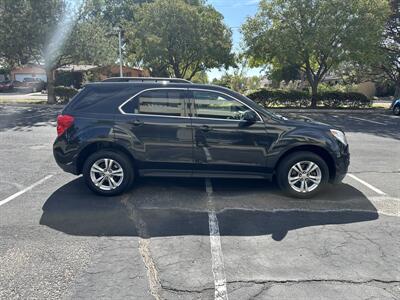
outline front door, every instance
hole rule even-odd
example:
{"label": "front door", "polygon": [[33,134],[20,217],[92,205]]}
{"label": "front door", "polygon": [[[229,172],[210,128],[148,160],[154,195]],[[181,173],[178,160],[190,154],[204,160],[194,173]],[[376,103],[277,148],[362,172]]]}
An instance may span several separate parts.
{"label": "front door", "polygon": [[[123,114],[118,117],[120,126],[126,129],[122,131],[129,133],[129,138],[135,159],[143,175],[155,175],[168,169],[172,171],[187,173],[191,173],[193,160],[193,142],[190,118],[187,113],[187,89],[156,88],[144,91],[136,96],[128,103],[121,107]],[[121,135],[117,138],[121,139]]]}
{"label": "front door", "polygon": [[254,173],[261,173],[265,172],[266,162],[266,150],[270,142],[266,135],[265,124],[259,116],[257,121],[253,123],[248,123],[242,119],[245,112],[251,109],[241,102],[228,95],[216,91],[194,90],[190,91],[191,102],[192,124],[194,131],[194,170],[195,174],[208,173],[224,173],[228,176],[233,175],[237,172],[246,173],[250,176]]}

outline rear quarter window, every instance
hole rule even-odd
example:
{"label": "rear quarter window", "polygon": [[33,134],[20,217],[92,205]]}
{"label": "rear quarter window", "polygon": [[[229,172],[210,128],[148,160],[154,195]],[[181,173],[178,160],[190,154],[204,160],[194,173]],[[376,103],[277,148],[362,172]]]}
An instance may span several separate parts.
{"label": "rear quarter window", "polygon": [[122,86],[118,85],[114,86],[110,86],[106,85],[104,86],[98,85],[100,86],[88,86],[82,91],[77,96],[68,108],[69,112],[70,110],[82,112],[97,113],[114,113],[118,112],[118,106],[129,98],[135,91],[134,87],[128,86]]}

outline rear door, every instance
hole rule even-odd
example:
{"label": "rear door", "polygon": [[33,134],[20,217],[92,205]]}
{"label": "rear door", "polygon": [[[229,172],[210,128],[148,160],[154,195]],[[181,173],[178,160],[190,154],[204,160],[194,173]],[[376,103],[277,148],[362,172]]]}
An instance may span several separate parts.
{"label": "rear door", "polygon": [[194,134],[194,173],[225,173],[226,176],[235,175],[235,172],[245,173],[250,176],[265,172],[266,160],[266,150],[270,142],[266,134],[265,124],[259,115],[257,121],[251,124],[247,123],[242,119],[244,112],[251,109],[243,103],[228,95],[217,91],[199,90],[190,90],[192,114],[193,112],[192,123]]}
{"label": "rear door", "polygon": [[187,89],[173,88],[153,88],[141,92],[132,99],[120,107],[122,114],[118,118],[119,128],[116,138],[119,139],[124,138],[129,139],[130,147],[143,175],[156,175],[160,172],[164,172],[168,170],[185,173],[191,173],[193,160],[193,144],[191,123],[187,108],[188,95]]}

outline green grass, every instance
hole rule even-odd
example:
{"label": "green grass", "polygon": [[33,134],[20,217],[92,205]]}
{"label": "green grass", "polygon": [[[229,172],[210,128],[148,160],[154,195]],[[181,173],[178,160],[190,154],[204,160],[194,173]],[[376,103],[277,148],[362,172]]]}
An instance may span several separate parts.
{"label": "green grass", "polygon": [[391,104],[392,103],[384,103],[380,102],[382,103],[377,102],[379,103],[374,103],[372,104],[372,108],[378,108],[389,109]]}

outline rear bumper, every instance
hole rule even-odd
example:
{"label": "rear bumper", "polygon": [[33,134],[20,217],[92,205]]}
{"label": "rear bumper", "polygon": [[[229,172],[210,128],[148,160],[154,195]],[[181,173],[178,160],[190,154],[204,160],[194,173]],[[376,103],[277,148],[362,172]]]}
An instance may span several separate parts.
{"label": "rear bumper", "polygon": [[70,173],[75,175],[79,175],[79,172],[78,172],[76,167],[75,164],[66,164],[60,163],[60,162],[56,160],[58,166],[64,171],[68,173]]}
{"label": "rear bumper", "polygon": [[53,146],[53,155],[58,166],[64,171],[75,175],[79,175],[79,171],[77,167],[76,156],[76,152],[74,151],[65,151],[65,150],[67,146],[65,142],[61,139],[57,138]]}

